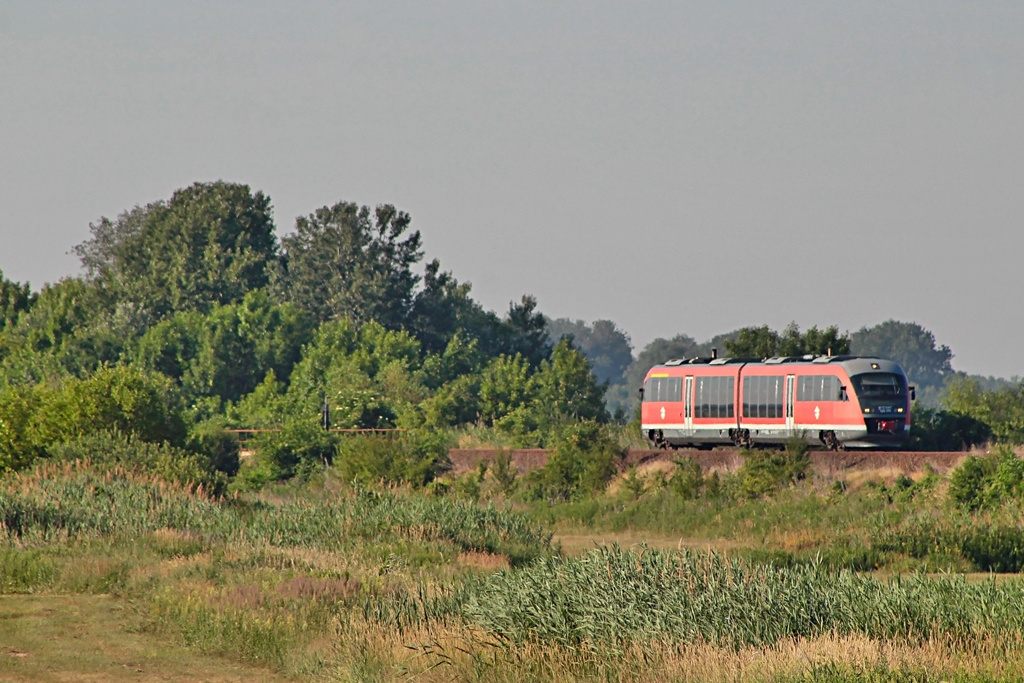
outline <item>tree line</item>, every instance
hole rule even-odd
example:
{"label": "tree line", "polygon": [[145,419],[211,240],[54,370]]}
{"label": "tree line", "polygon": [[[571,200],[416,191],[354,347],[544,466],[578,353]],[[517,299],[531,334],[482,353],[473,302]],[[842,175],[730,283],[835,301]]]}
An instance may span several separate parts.
{"label": "tree line", "polygon": [[[471,424],[492,428],[525,445],[544,445],[563,425],[580,421],[607,422],[603,387],[584,354],[568,340],[552,340],[535,298],[525,295],[502,315],[486,310],[470,296],[470,284],[461,283],[436,260],[423,264],[422,238],[407,214],[388,204],[371,208],[343,201],[298,218],[293,232],[278,241],[269,198],[239,183],[195,183],[170,197],[90,224],[91,238],[74,248],[83,272],[35,291],[0,276],[0,470],[21,467],[66,441],[100,429],[114,429],[132,438],[195,446],[197,435],[218,427],[303,429],[320,424],[325,404],[332,427],[436,430]],[[160,405],[161,422],[142,407]]]}
{"label": "tree line", "polygon": [[[571,426],[629,420],[636,410],[635,393],[650,365],[673,358],[707,355],[713,347],[728,355],[758,357],[827,353],[873,354],[898,360],[929,403],[951,414],[972,415],[987,425],[1013,412],[1020,390],[1014,382],[999,387],[1004,407],[988,406],[990,387],[952,371],[952,353],[920,325],[890,320],[849,334],[832,327],[801,330],[793,323],[779,333],[766,326],[743,328],[699,343],[685,334],[653,341],[634,356],[630,337],[610,320],[585,321],[544,317],[534,297],[525,294],[502,314],[487,310],[471,297],[471,288],[434,260],[424,263],[422,239],[408,214],[388,204],[372,208],[342,201],[297,218],[293,232],[278,240],[269,197],[240,183],[196,183],[157,201],[90,224],[90,237],[75,248],[83,273],[36,290],[0,276],[0,470],[20,468],[52,454],[57,446],[102,431],[210,455],[228,471],[233,467],[220,431],[227,427],[280,429],[278,451],[298,441],[329,452],[314,433],[327,411],[331,426],[341,428],[401,428],[429,434],[473,426],[492,430],[520,446],[545,446]],[[288,473],[287,463],[302,460],[295,447],[266,476]],[[1007,440],[1022,431],[990,425],[987,433]]]}

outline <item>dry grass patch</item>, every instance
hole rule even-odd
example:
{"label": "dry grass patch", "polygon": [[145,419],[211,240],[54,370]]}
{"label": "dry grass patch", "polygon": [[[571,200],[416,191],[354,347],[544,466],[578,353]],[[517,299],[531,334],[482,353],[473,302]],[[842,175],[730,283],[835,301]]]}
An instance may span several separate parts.
{"label": "dry grass patch", "polygon": [[726,553],[730,550],[748,547],[742,543],[726,539],[688,538],[677,536],[651,534],[638,531],[626,531],[622,532],[604,532],[561,534],[554,536],[552,542],[554,546],[560,548],[562,553],[567,556],[579,556],[596,548],[617,545],[628,550],[644,549],[679,550],[686,548],[701,550],[712,550],[717,552]]}
{"label": "dry grass patch", "polygon": [[456,559],[456,563],[461,566],[488,571],[496,571],[500,569],[508,569],[510,566],[509,558],[505,555],[485,552],[468,551],[460,553]]}
{"label": "dry grass patch", "polygon": [[856,680],[865,672],[882,674],[881,680],[899,674],[918,675],[912,680],[941,680],[947,677],[976,677],[986,680],[1019,681],[1019,671],[1024,670],[1024,653],[1018,648],[1005,649],[1005,644],[986,640],[970,651],[958,650],[933,641],[919,646],[895,644],[857,636],[786,640],[771,647],[735,650],[707,645],[680,646],[672,643],[635,645],[613,652],[598,652],[532,643],[509,648],[494,642],[478,631],[454,624],[441,628],[408,630],[400,635],[392,629],[373,624],[336,622],[333,639],[321,641],[320,656],[326,664],[320,674],[347,680],[370,679],[384,681],[413,680],[435,683],[455,681],[486,681],[490,682],[615,680],[624,682],[673,681],[729,682],[748,681],[813,680],[826,671],[846,672],[842,680]]}

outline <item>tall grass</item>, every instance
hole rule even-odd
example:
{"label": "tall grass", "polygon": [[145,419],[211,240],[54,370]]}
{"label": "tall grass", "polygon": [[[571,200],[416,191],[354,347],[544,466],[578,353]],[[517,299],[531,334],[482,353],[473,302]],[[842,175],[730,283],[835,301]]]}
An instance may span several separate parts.
{"label": "tall grass", "polygon": [[465,503],[358,488],[353,488],[328,501],[295,500],[276,502],[238,498],[222,502],[198,492],[153,478],[118,470],[97,473],[80,464],[70,463],[60,466],[45,466],[32,473],[9,478],[0,492],[0,539],[31,545],[87,536],[134,538],[163,529],[187,530],[210,542],[246,542],[276,546],[319,548],[341,548],[353,538],[381,542],[405,539],[421,542],[439,541],[452,544],[459,549],[507,555],[514,564],[523,563],[548,551],[550,534],[520,515]]}
{"label": "tall grass", "polygon": [[[936,680],[935,671],[1014,679],[1014,663],[1024,665],[1024,582],[1005,579],[971,582],[959,577],[914,575],[885,581],[812,561],[788,562],[782,548],[813,554],[822,543],[838,544],[844,535],[827,529],[848,526],[848,537],[872,536],[890,552],[911,555],[960,521],[925,523],[936,502],[930,498],[918,517],[907,513],[912,503],[879,488],[826,497],[789,487],[772,499],[729,504],[705,498],[688,501],[667,486],[628,502],[610,497],[571,504],[573,524],[589,511],[600,524],[653,523],[659,507],[663,526],[755,539],[742,558],[695,552],[626,551],[612,545],[577,558],[556,557],[544,526],[519,514],[411,492],[350,487],[313,494],[220,497],[136,473],[64,463],[0,481],[0,593],[37,591],[112,593],[138,607],[144,629],[185,642],[198,650],[229,656],[303,678],[458,680],[771,680],[884,680],[887,673],[909,680]],[[986,516],[993,528],[1015,523],[1009,510]],[[800,526],[811,528],[790,547],[787,533]],[[963,526],[984,518],[963,513]]]}
{"label": "tall grass", "polygon": [[714,553],[644,551],[638,554],[607,546],[575,559],[545,558],[522,570],[497,572],[468,595],[463,610],[465,617],[504,643],[547,643],[600,650],[621,647],[633,642],[706,643],[735,649],[747,646],[770,646],[785,639],[854,634],[878,639],[920,643],[934,639],[960,648],[982,637],[1010,638],[1017,642],[1024,631],[1024,583],[1015,581],[968,583],[961,577],[928,577],[920,575],[883,581],[847,571],[832,572],[815,565],[784,568],[728,560]]}

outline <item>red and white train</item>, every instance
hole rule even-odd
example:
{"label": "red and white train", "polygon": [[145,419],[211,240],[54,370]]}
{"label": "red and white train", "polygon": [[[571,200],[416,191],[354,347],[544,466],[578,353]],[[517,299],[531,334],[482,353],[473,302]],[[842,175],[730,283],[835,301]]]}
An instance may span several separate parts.
{"label": "red and white train", "polygon": [[710,447],[723,444],[742,446],[784,444],[795,437],[833,449],[848,448],[900,449],[907,445],[909,438],[911,403],[915,393],[897,362],[871,357],[839,356],[780,357],[761,360],[715,357],[714,351],[711,358],[667,361],[650,369],[641,390],[643,434],[657,447]]}

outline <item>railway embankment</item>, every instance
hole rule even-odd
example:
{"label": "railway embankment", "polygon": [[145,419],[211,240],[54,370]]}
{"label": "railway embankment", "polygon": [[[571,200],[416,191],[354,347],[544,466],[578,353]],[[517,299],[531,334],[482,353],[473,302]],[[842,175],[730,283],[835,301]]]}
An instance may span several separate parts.
{"label": "railway embankment", "polygon": [[[883,471],[911,476],[929,468],[942,475],[956,467],[970,453],[943,451],[926,452],[906,451],[852,451],[810,451],[811,468],[815,473],[828,477],[846,476],[859,471]],[[659,463],[669,464],[690,457],[706,471],[736,471],[743,462],[743,457],[737,449],[716,449],[710,450],[684,449],[674,450],[630,450],[621,465],[624,470],[630,467],[657,467]],[[496,449],[452,449],[449,454],[456,475],[475,469],[482,460],[492,460],[500,451]],[[511,457],[512,463],[521,474],[544,465],[549,458],[549,451],[544,449],[511,449],[506,451]]]}

